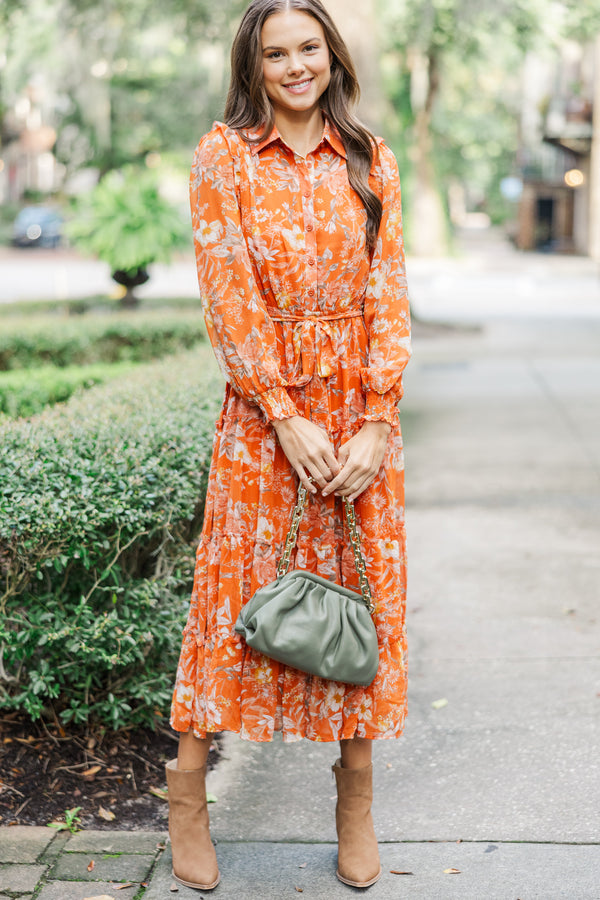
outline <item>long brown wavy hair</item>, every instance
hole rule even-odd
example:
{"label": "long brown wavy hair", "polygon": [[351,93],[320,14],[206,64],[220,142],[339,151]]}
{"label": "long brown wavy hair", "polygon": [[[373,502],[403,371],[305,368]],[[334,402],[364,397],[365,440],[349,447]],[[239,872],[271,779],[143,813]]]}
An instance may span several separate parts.
{"label": "long brown wavy hair", "polygon": [[372,164],[378,153],[374,136],[355,116],[352,111],[359,99],[360,90],[354,66],[349,51],[331,17],[319,0],[252,0],[243,17],[232,46],[231,57],[231,78],[224,115],[226,124],[238,131],[245,140],[250,140],[243,132],[247,129],[262,129],[257,142],[270,134],[274,124],[274,110],[263,85],[261,32],[266,19],[276,13],[293,10],[305,13],[316,19],[322,26],[332,58],[330,83],[320,99],[321,108],[339,134],[347,154],[347,167],[349,182],[362,201],[367,215],[366,240],[369,250],[374,249],[382,215],[382,202],[370,187],[368,179]]}

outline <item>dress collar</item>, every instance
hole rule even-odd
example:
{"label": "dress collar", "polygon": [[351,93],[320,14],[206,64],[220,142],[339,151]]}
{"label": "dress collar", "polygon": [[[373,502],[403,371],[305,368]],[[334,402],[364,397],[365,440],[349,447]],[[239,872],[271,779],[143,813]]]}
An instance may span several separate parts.
{"label": "dress collar", "polygon": [[[348,157],[342,141],[334,127],[331,124],[326,116],[324,116],[324,128],[322,138],[314,152],[325,142],[337,153],[345,159]],[[280,135],[275,124],[270,134],[257,144],[252,145],[252,152],[256,154],[260,153],[263,149],[274,142],[279,141],[285,146],[288,146]],[[248,137],[258,137],[259,131],[248,132]]]}

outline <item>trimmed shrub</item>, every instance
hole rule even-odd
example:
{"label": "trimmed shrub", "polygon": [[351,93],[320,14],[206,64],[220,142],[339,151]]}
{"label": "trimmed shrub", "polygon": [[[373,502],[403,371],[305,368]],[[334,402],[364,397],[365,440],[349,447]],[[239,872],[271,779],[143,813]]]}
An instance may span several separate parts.
{"label": "trimmed shrub", "polygon": [[49,366],[25,370],[19,369],[0,373],[0,412],[13,418],[31,416],[42,411],[46,406],[65,401],[80,389],[86,389],[109,381],[132,371],[136,364],[126,362],[110,364],[101,363],[91,366],[61,367]]}
{"label": "trimmed shrub", "polygon": [[11,318],[4,321],[0,330],[0,370],[24,369],[51,364],[57,366],[86,365],[98,362],[145,361],[191,347],[205,337],[205,327],[199,308],[197,314],[169,312],[125,313],[62,318],[58,316]]}
{"label": "trimmed shrub", "polygon": [[34,418],[0,424],[0,574],[4,592],[0,602],[0,707],[25,711],[33,718],[58,718],[64,722],[99,724],[115,729],[138,725],[152,725],[167,714],[193,571],[194,549],[200,528],[215,421],[223,390],[208,346],[137,370],[121,380],[92,390]]}

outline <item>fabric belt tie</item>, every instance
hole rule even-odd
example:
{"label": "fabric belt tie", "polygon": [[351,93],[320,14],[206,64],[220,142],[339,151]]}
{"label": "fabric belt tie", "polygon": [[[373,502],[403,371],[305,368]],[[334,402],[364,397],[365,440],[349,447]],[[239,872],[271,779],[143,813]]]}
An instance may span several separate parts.
{"label": "fabric belt tie", "polygon": [[362,309],[329,314],[317,312],[301,315],[284,314],[279,310],[268,310],[269,317],[275,322],[295,322],[293,334],[294,362],[295,377],[287,381],[288,387],[300,387],[309,383],[316,371],[320,377],[326,378],[332,375],[335,370],[337,359],[333,345],[330,322],[363,317]]}

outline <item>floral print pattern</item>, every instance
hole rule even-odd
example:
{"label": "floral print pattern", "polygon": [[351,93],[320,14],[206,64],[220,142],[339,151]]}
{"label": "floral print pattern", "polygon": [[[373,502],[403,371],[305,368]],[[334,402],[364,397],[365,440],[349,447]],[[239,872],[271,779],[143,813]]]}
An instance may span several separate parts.
{"label": "floral print pattern", "polygon": [[[202,736],[229,729],[252,741],[267,741],[280,729],[285,740],[331,741],[353,737],[390,738],[401,734],[406,708],[404,469],[397,404],[402,395],[402,372],[410,356],[409,321],[397,164],[392,153],[381,140],[369,181],[383,201],[383,216],[375,251],[366,250],[364,205],[348,183],[345,146],[327,121],[321,142],[305,159],[284,144],[276,129],[263,142],[250,144],[222,123],[216,123],[196,149],[190,181],[192,215],[200,293],[209,336],[227,383],[222,411],[216,429],[203,528],[197,552],[193,590],[173,697],[171,726]],[[392,426],[383,463],[377,478],[354,503],[374,598],[380,660],[377,676],[368,688],[325,681],[277,663],[250,649],[233,630],[239,611],[259,587],[273,580],[296,496],[298,480],[277,441],[271,421],[300,413],[326,430],[336,449],[368,420],[384,420]],[[358,586],[340,498],[315,496],[304,514],[292,566],[307,569],[357,590]]]}

